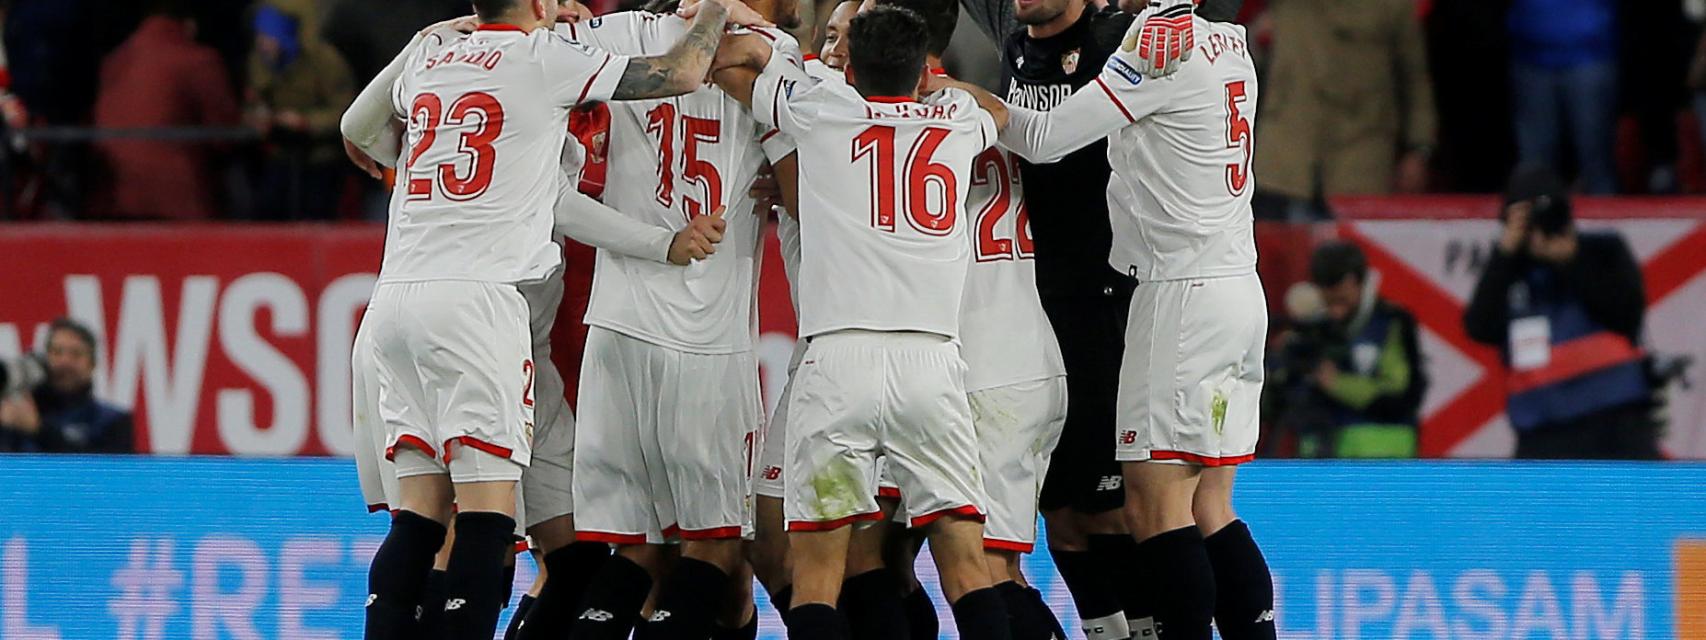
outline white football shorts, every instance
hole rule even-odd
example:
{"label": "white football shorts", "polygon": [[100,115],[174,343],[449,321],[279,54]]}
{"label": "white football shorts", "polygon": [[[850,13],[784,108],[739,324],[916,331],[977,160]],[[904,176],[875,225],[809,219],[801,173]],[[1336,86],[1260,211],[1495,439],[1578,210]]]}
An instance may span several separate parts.
{"label": "white football shorts", "polygon": [[1067,389],[1064,375],[976,391],[968,394],[977,433],[983,484],[988,497],[988,518],[984,531],[985,548],[1030,553],[1034,547],[1039,496],[1052,454],[1060,439],[1067,411]]}
{"label": "white football shorts", "polygon": [[1259,408],[1264,376],[1264,353],[1268,319],[1263,287],[1257,274],[1239,276],[1140,283],[1133,294],[1119,388],[1116,458],[1121,461],[1150,461],[1209,466],[1234,465],[1253,460],[1259,433]]}
{"label": "white football shorts", "polygon": [[964,386],[965,365],[954,342],[945,337],[926,333],[848,330],[815,336],[800,366],[790,400],[787,440],[785,517],[790,531],[829,530],[855,522],[882,518],[877,502],[879,453],[887,456],[888,469],[905,498],[903,508],[910,526],[922,527],[950,513],[982,520],[986,501],[977,469],[978,457],[976,435]]}
{"label": "white football shorts", "polygon": [[743,537],[751,529],[750,472],[753,439],[757,436],[762,414],[756,358],[750,351],[730,354],[689,354],[594,326],[589,332],[580,379],[573,488],[578,539],[619,544],[659,543],[671,540],[728,539]]}

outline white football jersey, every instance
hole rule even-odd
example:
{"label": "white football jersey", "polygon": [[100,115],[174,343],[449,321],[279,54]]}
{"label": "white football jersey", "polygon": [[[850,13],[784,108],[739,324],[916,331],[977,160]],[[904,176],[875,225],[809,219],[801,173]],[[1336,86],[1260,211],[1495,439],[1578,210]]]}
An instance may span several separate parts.
{"label": "white football jersey", "polygon": [[[778,216],[777,231],[785,274],[790,286],[790,296],[797,319],[799,316],[799,303],[797,291],[799,286],[798,273],[800,259],[800,232],[798,219],[788,215]],[[815,55],[806,55],[803,60],[803,69],[805,76],[816,82],[830,81],[845,84],[845,76],[842,71],[831,68]]]}
{"label": "white football jersey", "polygon": [[961,354],[968,366],[966,382],[968,392],[1065,375],[1064,360],[1038,293],[1030,228],[1016,157],[998,146],[983,151],[973,161],[965,209],[971,257],[961,309]]}
{"label": "white football jersey", "polygon": [[1006,147],[1034,162],[1047,162],[1106,136],[1112,174],[1107,191],[1114,237],[1110,265],[1143,281],[1217,277],[1254,273],[1257,258],[1250,202],[1254,187],[1251,165],[1258,82],[1242,26],[1194,19],[1197,49],[1172,77],[1148,79],[1134,68],[1135,52],[1115,51],[1098,78],[1055,109],[1042,113],[1016,108],[1001,140]]}
{"label": "white football jersey", "polygon": [[546,278],[561,262],[561,253],[552,242],[553,208],[560,178],[558,160],[564,144],[568,109],[578,103],[609,99],[627,64],[627,58],[592,49],[541,29],[527,32],[510,25],[483,25],[477,32],[438,43],[427,43],[411,54],[392,92],[393,109],[408,121],[404,163],[398,177],[405,199],[389,219],[380,281],[463,280],[510,283]]}
{"label": "white football jersey", "polygon": [[825,82],[814,85],[777,71],[787,66],[773,59],[754,87],[753,114],[794,139],[798,147],[802,245],[800,275],[800,336],[807,337],[844,329],[929,332],[956,338],[970,246],[966,237],[965,204],[972,158],[995,142],[996,122],[964,91],[944,91],[921,102],[908,98],[864,97],[844,83]]}
{"label": "white football jersey", "polygon": [[[610,103],[611,125],[605,203],[641,221],[671,229],[682,229],[692,216],[707,215],[723,206],[728,225],[717,253],[685,268],[599,251],[586,323],[667,347],[695,353],[733,353],[751,349],[756,329],[756,285],[764,220],[753,214],[754,201],[748,193],[763,164],[793,153],[792,141],[757,123],[743,105],[712,85],[676,98]],[[558,29],[576,41],[618,53],[637,56],[665,54],[687,31],[690,23],[676,16],[635,11],[612,14]],[[799,61],[798,43],[778,30],[754,30],[770,40],[779,57]]]}
{"label": "white football jersey", "polygon": [[819,81],[834,81],[846,84],[844,71],[832,68],[816,55],[809,55],[804,58],[803,67],[806,74]]}

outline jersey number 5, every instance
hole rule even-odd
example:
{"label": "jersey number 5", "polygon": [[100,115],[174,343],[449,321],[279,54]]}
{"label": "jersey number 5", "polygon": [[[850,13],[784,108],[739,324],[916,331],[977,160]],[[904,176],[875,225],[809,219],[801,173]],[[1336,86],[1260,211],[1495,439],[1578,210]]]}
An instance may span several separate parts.
{"label": "jersey number 5", "polygon": [[[446,114],[441,100],[436,94],[424,93],[416,96],[411,107],[409,128],[419,130],[419,136],[411,150],[406,164],[409,177],[407,191],[409,200],[429,200],[433,197],[435,180],[447,198],[457,201],[473,200],[483,194],[492,183],[495,161],[494,142],[502,132],[505,112],[496,98],[486,92],[472,92],[455,99]],[[477,118],[478,127],[461,134],[457,152],[468,160],[468,176],[459,175],[457,162],[447,162],[421,169],[415,164],[434,144],[439,127],[463,127],[471,124]]]}
{"label": "jersey number 5", "polygon": [[1230,163],[1226,166],[1226,184],[1230,194],[1235,196],[1242,195],[1248,187],[1253,147],[1253,136],[1249,120],[1241,111],[1241,105],[1248,101],[1245,82],[1240,81],[1226,83],[1227,129],[1227,149],[1241,149],[1243,155],[1242,162]]}
{"label": "jersey number 5", "polygon": [[[906,217],[913,228],[929,235],[948,235],[952,230],[957,220],[957,181],[952,169],[946,164],[932,162],[931,157],[950,133],[946,128],[926,127],[916,139],[907,155],[905,175],[897,173],[895,160],[896,128],[885,125],[872,125],[854,137],[852,145],[852,160],[856,163],[867,157],[872,158],[870,180],[873,190],[872,226],[881,230],[894,232],[897,204],[896,185],[906,184],[905,201]],[[939,190],[940,198],[931,198],[932,187]]]}

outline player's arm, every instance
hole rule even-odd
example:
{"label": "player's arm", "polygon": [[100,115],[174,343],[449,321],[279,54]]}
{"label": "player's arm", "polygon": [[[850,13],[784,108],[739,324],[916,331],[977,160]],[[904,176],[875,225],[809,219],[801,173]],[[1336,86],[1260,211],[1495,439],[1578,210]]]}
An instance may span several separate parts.
{"label": "player's arm", "polygon": [[710,69],[725,27],[731,22],[749,26],[770,26],[749,8],[735,0],[705,0],[684,11],[693,13],[691,25],[678,42],[664,55],[630,59],[612,95],[616,101],[667,97],[689,93],[699,88]]}
{"label": "player's arm", "polygon": [[1094,80],[1080,89],[1058,107],[1044,113],[1010,105],[1010,122],[999,138],[1002,145],[1033,163],[1055,162],[1070,153],[1106,137],[1111,133],[1156,112],[1166,105],[1173,93],[1173,79],[1148,80],[1126,60],[1128,53],[1119,52],[1110,58],[1102,73]]}
{"label": "player's arm", "polygon": [[780,188],[781,199],[786,213],[797,219],[799,215],[798,174],[798,159],[797,154],[789,154],[786,158],[772,163],[773,173]]}
{"label": "player's arm", "polygon": [[565,180],[560,189],[554,209],[555,233],[594,247],[637,258],[686,266],[691,260],[702,259],[716,252],[716,244],[722,241],[725,226],[720,209],[714,216],[699,216],[679,232],[641,222],[587,196],[576,189],[572,180]]}
{"label": "player's arm", "polygon": [[969,83],[942,76],[931,75],[926,78],[926,91],[932,93],[945,89],[958,89],[971,95],[979,107],[988,112],[995,122],[997,130],[1005,130],[1009,123],[1010,112],[1007,105],[992,93],[982,87]]}
{"label": "player's arm", "polygon": [[416,34],[397,56],[364,87],[341,117],[339,124],[340,132],[346,141],[346,150],[357,165],[372,174],[378,173],[371,163],[362,161],[348,148],[353,147],[370,158],[386,166],[394,166],[401,151],[402,124],[391,100],[391,94],[410,56],[430,39],[445,37],[445,32],[453,33],[456,24],[468,20],[461,18],[432,25]]}

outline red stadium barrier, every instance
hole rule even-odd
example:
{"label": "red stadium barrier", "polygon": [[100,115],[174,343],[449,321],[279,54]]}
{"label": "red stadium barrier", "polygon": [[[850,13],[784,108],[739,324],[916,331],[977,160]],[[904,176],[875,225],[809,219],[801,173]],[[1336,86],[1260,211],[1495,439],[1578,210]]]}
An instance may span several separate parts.
{"label": "red stadium barrier", "polygon": [[[0,242],[0,356],[40,345],[47,321],[64,314],[86,321],[100,334],[97,393],[136,410],[137,450],[164,454],[347,455],[350,451],[348,347],[379,263],[383,232],[378,226],[65,225],[6,225]],[[1365,246],[1381,279],[1382,293],[1413,310],[1423,324],[1423,346],[1433,382],[1424,409],[1423,453],[1432,456],[1497,456],[1507,454],[1512,440],[1502,419],[1503,377],[1494,351],[1466,340],[1460,322],[1462,307],[1496,230],[1494,198],[1364,198],[1334,203],[1347,213],[1345,222],[1319,225],[1263,224],[1258,227],[1261,270],[1273,309],[1289,285],[1306,275],[1308,250],[1320,239],[1345,236]],[[1696,327],[1706,310],[1706,207],[1697,200],[1585,200],[1579,208],[1585,228],[1615,228],[1628,238],[1648,277],[1648,347],[1663,354],[1691,354],[1706,363],[1706,334]],[[761,282],[759,359],[765,367],[766,392],[774,397],[792,344],[794,320],[773,235],[769,238]],[[557,331],[556,359],[574,391],[591,253],[581,248],[569,250],[570,284]],[[1673,399],[1666,450],[1677,457],[1706,458],[1706,391],[1692,389]]]}

